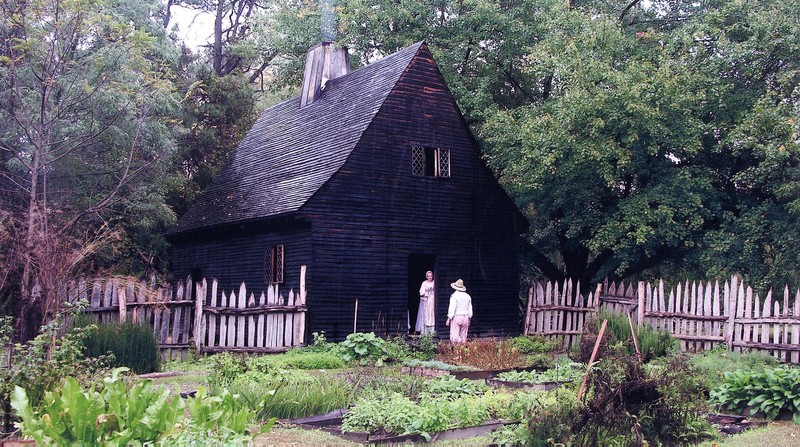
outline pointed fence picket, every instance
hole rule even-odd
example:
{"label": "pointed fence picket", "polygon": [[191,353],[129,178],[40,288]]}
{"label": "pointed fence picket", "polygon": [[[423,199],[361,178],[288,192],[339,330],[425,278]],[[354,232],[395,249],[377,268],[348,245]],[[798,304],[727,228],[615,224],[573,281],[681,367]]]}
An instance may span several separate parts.
{"label": "pointed fence picket", "polygon": [[679,340],[681,349],[692,352],[708,350],[722,344],[730,351],[764,351],[785,362],[800,363],[800,289],[792,296],[789,288],[785,287],[781,298],[774,297],[771,290],[763,298],[736,275],[724,282],[680,282],[671,288],[665,288],[663,279],[653,283],[638,282],[635,288],[633,283],[616,283],[607,281],[598,285],[595,291],[584,298],[579,285],[574,286],[570,280],[562,284],[535,283],[529,288],[524,327],[525,334],[536,334],[561,339],[566,346],[576,345],[588,318],[602,310],[623,315],[630,314],[636,325],[648,325],[655,329],[668,331]]}
{"label": "pointed fence picket", "polygon": [[129,321],[146,324],[151,327],[165,359],[186,358],[191,347],[200,352],[236,351],[241,352],[281,352],[304,344],[306,305],[305,279],[306,267],[302,266],[299,292],[292,289],[283,294],[276,285],[269,286],[266,293],[260,292],[258,300],[242,283],[239,289],[226,292],[220,289],[215,279],[209,285],[205,279],[196,282],[188,278],[185,283],[161,287],[151,280],[150,284],[126,278],[109,278],[88,283],[84,280],[72,281],[59,288],[63,302],[75,304],[81,301],[89,304],[80,311],[97,323],[109,323]]}

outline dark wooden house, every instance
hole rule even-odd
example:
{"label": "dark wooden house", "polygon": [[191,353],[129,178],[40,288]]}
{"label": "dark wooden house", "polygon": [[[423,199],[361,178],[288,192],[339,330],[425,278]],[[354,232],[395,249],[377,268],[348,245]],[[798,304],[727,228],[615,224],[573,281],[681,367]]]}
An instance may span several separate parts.
{"label": "dark wooden house", "polygon": [[475,313],[469,335],[482,336],[519,333],[521,321],[517,243],[527,223],[482,160],[480,151],[425,43],[420,42],[351,73],[346,50],[325,42],[309,50],[302,95],[264,111],[219,176],[168,234],[174,248],[173,272],[177,278],[217,278],[223,288],[235,288],[243,281],[251,291],[279,282],[282,290],[299,289],[301,265],[306,272],[307,310],[306,333],[325,331],[328,340],[340,340],[353,331],[355,319],[358,330],[387,335],[407,333],[414,325],[419,300],[418,291],[427,269],[436,272],[436,328],[440,338],[447,338],[446,315],[452,282],[462,277],[472,298]]}

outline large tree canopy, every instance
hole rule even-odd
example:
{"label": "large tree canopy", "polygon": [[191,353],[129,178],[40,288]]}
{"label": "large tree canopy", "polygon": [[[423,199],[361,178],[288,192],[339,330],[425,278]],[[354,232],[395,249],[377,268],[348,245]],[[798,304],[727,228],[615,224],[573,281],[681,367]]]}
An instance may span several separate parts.
{"label": "large tree canopy", "polygon": [[122,200],[153,194],[152,176],[163,166],[158,163],[172,146],[167,118],[176,111],[167,64],[155,57],[155,37],[136,25],[126,10],[103,0],[38,0],[19,2],[3,1],[0,62],[0,151],[4,162],[0,169],[7,195],[2,198],[8,237],[3,241],[6,265],[17,285],[24,335],[35,333],[42,317],[59,309],[54,290],[103,239],[122,236],[108,225],[115,213],[128,209]]}
{"label": "large tree canopy", "polygon": [[795,266],[800,259],[797,241],[798,109],[798,64],[800,60],[800,5],[775,1],[671,1],[635,2],[528,0],[510,2],[490,0],[418,1],[345,0],[339,3],[341,39],[361,60],[373,59],[421,39],[428,41],[466,117],[485,144],[486,160],[531,219],[527,260],[539,274],[553,280],[580,279],[586,284],[607,275],[619,277],[677,272],[708,277],[740,272],[761,283],[800,282]]}

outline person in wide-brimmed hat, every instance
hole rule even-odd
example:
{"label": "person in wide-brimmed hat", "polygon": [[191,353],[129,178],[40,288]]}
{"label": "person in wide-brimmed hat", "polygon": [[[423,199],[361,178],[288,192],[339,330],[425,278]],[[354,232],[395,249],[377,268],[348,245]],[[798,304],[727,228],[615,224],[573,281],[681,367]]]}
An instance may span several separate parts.
{"label": "person in wide-brimmed hat", "polygon": [[466,343],[468,330],[473,313],[472,303],[470,295],[466,293],[466,288],[462,279],[458,279],[457,282],[451,283],[451,287],[456,291],[450,296],[450,301],[446,325],[450,327],[450,339],[452,343]]}

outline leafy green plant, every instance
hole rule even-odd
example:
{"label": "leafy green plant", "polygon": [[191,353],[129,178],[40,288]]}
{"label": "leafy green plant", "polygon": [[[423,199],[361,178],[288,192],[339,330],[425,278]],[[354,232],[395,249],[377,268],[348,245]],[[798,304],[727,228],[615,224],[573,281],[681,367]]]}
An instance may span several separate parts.
{"label": "leafy green plant", "polygon": [[384,348],[387,342],[371,332],[369,333],[357,333],[349,334],[343,342],[339,343],[338,353],[344,361],[350,363],[357,363],[362,365],[373,364],[380,367],[387,358],[387,354]]}
{"label": "leafy green plant", "polygon": [[468,379],[463,379],[459,380],[452,376],[441,376],[427,382],[426,391],[430,396],[451,399],[466,395],[482,395],[489,389],[484,383],[471,381]]}
{"label": "leafy green plant", "polygon": [[427,395],[417,402],[397,393],[382,397],[361,397],[344,417],[342,427],[342,432],[363,431],[374,433],[383,431],[395,434],[420,434],[428,438],[431,434],[453,428],[465,427],[482,423],[492,416],[489,410],[493,395],[463,395],[455,399],[451,399]]}
{"label": "leafy green plant", "polygon": [[561,343],[559,340],[550,338],[540,335],[522,335],[510,339],[511,345],[521,353],[526,354],[539,354],[556,351],[561,348]]}
{"label": "leafy green plant", "polygon": [[515,421],[521,421],[521,424],[508,426],[492,434],[493,443],[500,445],[521,445],[546,446],[557,445],[563,441],[565,435],[570,432],[572,421],[583,406],[577,401],[575,391],[568,388],[559,388],[558,391],[535,391],[524,393],[517,393],[505,398],[501,395],[499,400],[496,396],[496,409],[492,409],[498,418]]}
{"label": "leafy green plant", "polygon": [[328,342],[324,331],[319,332],[313,332],[312,335],[313,342],[310,345],[297,349],[304,352],[324,352],[337,353],[338,349],[338,345],[335,343]]}
{"label": "leafy green plant", "polygon": [[229,392],[218,396],[208,396],[202,388],[198,390],[197,397],[188,401],[189,420],[184,417],[184,401],[164,387],[157,388],[150,380],[140,381],[128,387],[119,375],[128,368],[117,368],[111,376],[104,379],[102,388],[99,392],[92,386],[85,391],[73,377],[64,378],[64,384],[60,390],[46,392],[40,408],[36,410],[28,398],[26,391],[19,386],[15,387],[11,404],[21,420],[18,425],[24,436],[32,438],[40,445],[101,445],[118,446],[150,444],[163,442],[171,444],[178,440],[196,439],[198,435],[214,443],[230,440],[246,443],[250,436],[247,431],[255,413],[239,404]]}
{"label": "leafy green plant", "polygon": [[496,378],[503,381],[538,384],[552,382],[574,382],[580,380],[585,372],[586,366],[580,363],[574,362],[561,362],[554,367],[542,372],[532,371],[510,371],[499,373]]}
{"label": "leafy green plant", "polygon": [[40,410],[34,410],[25,390],[16,386],[11,404],[21,420],[18,424],[24,436],[33,438],[41,445],[94,445],[98,444],[123,445],[136,441],[141,443],[154,442],[164,433],[169,432],[182,416],[183,403],[180,399],[170,398],[168,389],[156,390],[150,381],[139,382],[128,390],[119,375],[126,368],[118,368],[110,378],[105,379],[102,392],[91,388],[84,392],[76,379],[69,377],[65,378],[63,387],[57,392],[46,391]]}
{"label": "leafy green plant", "polygon": [[771,419],[791,417],[795,423],[800,423],[800,369],[792,367],[766,368],[761,371],[734,371],[726,373],[724,382],[718,389],[711,392],[711,403],[718,404],[734,411],[741,412],[750,407],[767,418]]}
{"label": "leafy green plant", "polygon": [[247,366],[243,357],[226,352],[213,356],[212,368],[207,379],[209,386],[213,389],[221,389],[227,387],[235,380],[237,376],[243,373],[247,370]]}
{"label": "leafy green plant", "polygon": [[246,370],[258,370],[262,371],[275,370],[290,368],[305,370],[324,369],[336,369],[344,367],[344,363],[340,357],[333,353],[322,351],[318,352],[298,350],[292,350],[285,353],[260,356],[254,356],[248,357],[245,361]]}
{"label": "leafy green plant", "polygon": [[735,371],[757,371],[772,367],[776,367],[779,363],[777,359],[768,353],[758,351],[750,352],[729,352],[723,343],[713,349],[692,355],[689,359],[690,363],[697,371],[696,377],[702,382],[707,394],[711,390],[719,388],[725,380],[725,373]]}
{"label": "leafy green plant", "polygon": [[[256,412],[242,403],[238,397],[225,390],[216,395],[209,395],[204,387],[199,387],[195,397],[187,401],[187,409],[190,415],[184,423],[181,430],[167,435],[164,439],[163,444],[187,445],[246,445],[252,437],[248,430],[255,418]],[[267,432],[275,422],[274,418],[264,418],[265,424],[260,428],[259,433]]]}
{"label": "leafy green plant", "polygon": [[411,359],[403,362],[403,366],[436,369],[447,371],[467,371],[476,370],[475,367],[459,365],[453,365],[436,360],[423,360]]}
{"label": "leafy green plant", "polygon": [[[63,335],[63,314],[41,327],[39,335],[24,344],[15,344],[12,351],[11,367],[7,368],[0,368],[0,394],[3,402],[9,403],[15,386],[25,389],[29,400],[34,407],[38,405],[47,390],[51,389],[67,376],[72,376],[81,383],[86,384],[94,382],[97,376],[106,372],[110,360],[106,355],[95,358],[86,358],[84,354],[85,347],[83,341],[96,327],[92,325],[68,329]],[[6,317],[0,323],[0,338],[8,341],[13,329],[11,317]]]}
{"label": "leafy green plant", "polygon": [[151,327],[145,324],[126,322],[125,323],[103,324],[98,325],[96,330],[91,331],[84,340],[86,357],[98,357],[109,353],[113,355],[112,367],[128,367],[135,373],[140,374],[158,371],[160,364],[160,354],[159,347]]}

